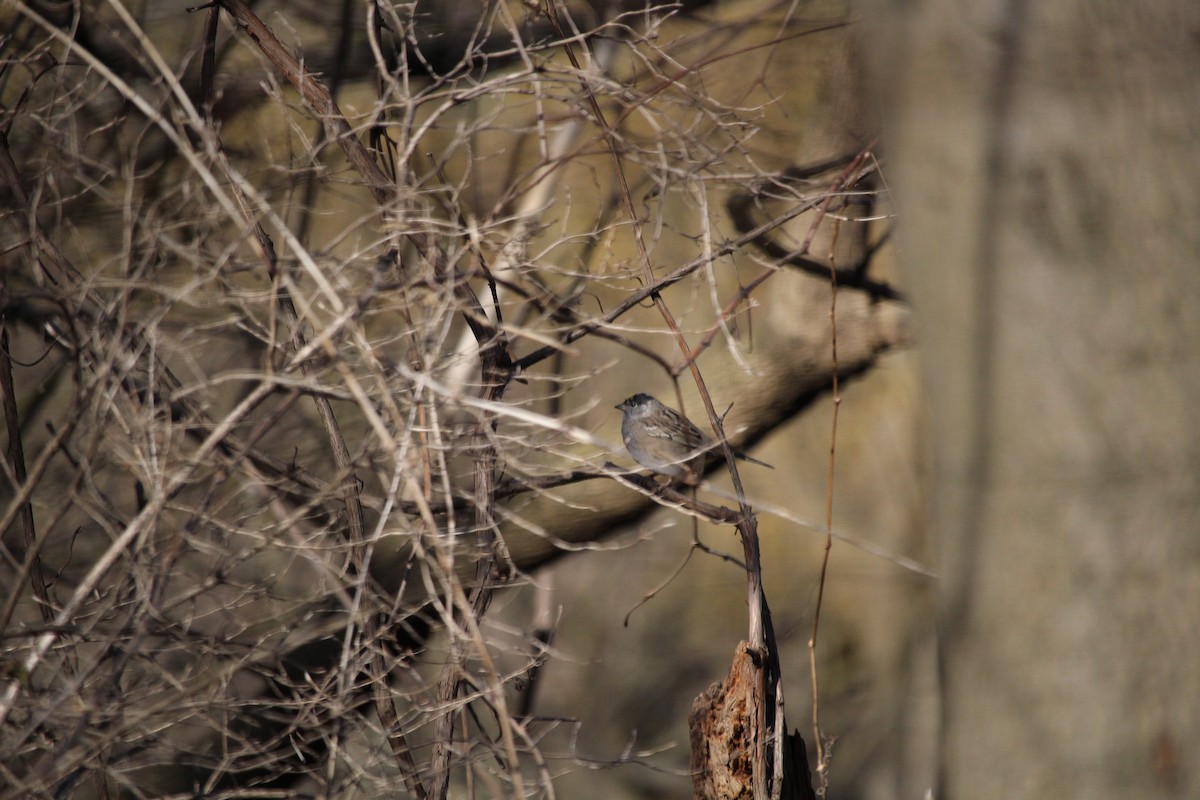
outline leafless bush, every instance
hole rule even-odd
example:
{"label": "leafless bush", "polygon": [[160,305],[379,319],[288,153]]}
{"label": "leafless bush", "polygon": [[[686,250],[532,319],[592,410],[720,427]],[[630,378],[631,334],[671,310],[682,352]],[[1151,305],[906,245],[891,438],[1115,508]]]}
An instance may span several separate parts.
{"label": "leafless bush", "polygon": [[[863,370],[898,334],[876,325],[876,309],[898,295],[864,272],[875,163],[852,137],[810,143],[817,169],[787,169],[798,157],[757,149],[777,88],[764,85],[772,63],[807,34],[841,28],[842,18],[803,19],[768,5],[760,17],[723,22],[674,7],[552,18],[516,4],[486,4],[468,20],[428,20],[412,5],[345,3],[342,18],[303,3],[255,12],[235,1],[188,11],[178,4],[151,4],[138,15],[115,2],[91,5],[18,4],[3,42],[2,127],[5,465],[1,797],[201,794],[217,796],[396,795],[444,797],[451,780],[492,796],[553,795],[553,767],[538,747],[546,723],[524,715],[510,686],[547,657],[539,641],[489,627],[485,615],[493,589],[645,512],[655,486],[612,477],[616,445],[590,413],[619,399],[606,383],[668,386],[696,357],[715,386],[754,386],[727,421],[734,439],[754,440],[825,388],[832,371],[826,310],[831,272],[851,289],[838,364],[846,374]],[[696,352],[674,358],[651,301],[669,304]],[[787,282],[793,296],[780,321],[750,316],[763,287]],[[630,178],[622,190],[611,152]]]}

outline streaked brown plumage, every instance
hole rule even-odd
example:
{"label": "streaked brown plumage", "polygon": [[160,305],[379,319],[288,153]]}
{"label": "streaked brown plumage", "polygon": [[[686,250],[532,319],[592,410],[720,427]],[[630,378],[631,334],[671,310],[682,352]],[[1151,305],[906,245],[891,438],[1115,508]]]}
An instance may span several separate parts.
{"label": "streaked brown plumage", "polygon": [[[707,455],[717,446],[717,441],[701,432],[690,420],[646,393],[636,393],[615,407],[623,411],[622,436],[627,450],[637,463],[658,473],[676,479],[692,482],[698,479]],[[736,451],[735,457],[770,468],[770,465]]]}

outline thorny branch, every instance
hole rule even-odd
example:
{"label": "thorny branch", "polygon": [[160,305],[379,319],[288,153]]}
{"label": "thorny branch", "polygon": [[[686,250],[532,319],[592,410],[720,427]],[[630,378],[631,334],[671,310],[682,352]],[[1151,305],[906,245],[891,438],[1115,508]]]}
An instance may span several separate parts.
{"label": "thorny branch", "polygon": [[[437,59],[410,9],[375,3],[376,25],[355,54],[343,16],[338,59],[315,61],[279,38],[301,10],[271,26],[238,0],[208,5],[196,59],[170,51],[114,0],[101,30],[90,16],[44,18],[33,4],[16,4],[21,23],[3,42],[0,175],[5,188],[4,312],[5,528],[21,519],[22,541],[5,538],[1,709],[6,796],[120,789],[140,794],[278,792],[308,780],[326,794],[400,778],[415,797],[445,797],[452,781],[494,781],[494,794],[524,795],[529,779],[553,793],[539,721],[510,710],[510,683],[548,658],[546,647],[522,661],[485,616],[499,582],[517,583],[546,556],[512,550],[517,528],[568,551],[656,504],[750,531],[751,513],[739,483],[736,509],[700,500],[598,460],[612,447],[589,433],[597,423],[561,399],[608,368],[584,363],[574,344],[586,338],[653,364],[661,377],[699,366],[681,336],[686,319],[669,295],[681,281],[751,245],[770,255],[774,230],[823,203],[820,187],[757,225],[733,213],[739,235],[658,276],[649,270],[653,238],[678,223],[643,228],[633,198],[662,198],[676,182],[745,184],[724,160],[752,169],[742,111],[702,95],[701,71],[800,35],[783,29],[769,44],[731,48],[686,61],[657,35],[664,14],[624,14],[541,42],[523,39],[548,23],[513,19],[506,4],[485,6],[457,63]],[[635,223],[641,287],[631,292],[592,265],[607,261],[616,207]],[[606,69],[586,73],[590,118],[574,105],[582,72],[554,56],[589,44],[602,29],[607,65],[630,53],[639,71],[618,79]],[[675,368],[629,320],[648,299],[658,304],[686,359]],[[312,66],[321,62],[377,78],[375,104],[366,113]],[[249,139],[240,127],[233,74],[269,102]],[[522,495],[577,515],[564,523],[506,502]],[[473,196],[486,170],[504,161],[506,183]],[[249,41],[271,67],[265,79],[242,61]],[[696,112],[687,125],[660,125],[672,103]],[[500,129],[514,138],[498,159],[482,143]],[[797,407],[820,388],[805,384],[779,405]],[[464,334],[473,345],[469,370],[453,362]],[[594,221],[584,235],[568,227],[578,209]],[[758,282],[713,312],[732,314]],[[528,122],[503,116],[530,97]],[[752,186],[790,186],[786,177],[761,175]],[[517,412],[550,403],[554,420]],[[656,123],[647,141],[633,133],[642,118]],[[866,370],[876,351],[864,352],[846,369]],[[492,290],[492,309],[475,294],[484,279]],[[438,384],[453,369],[479,378]],[[614,167],[595,166],[601,142]],[[423,174],[424,152],[435,152],[436,168]],[[862,274],[862,291],[888,298]],[[226,37],[218,9],[238,27]],[[355,172],[346,176],[330,142]],[[418,666],[440,666],[432,681]]]}

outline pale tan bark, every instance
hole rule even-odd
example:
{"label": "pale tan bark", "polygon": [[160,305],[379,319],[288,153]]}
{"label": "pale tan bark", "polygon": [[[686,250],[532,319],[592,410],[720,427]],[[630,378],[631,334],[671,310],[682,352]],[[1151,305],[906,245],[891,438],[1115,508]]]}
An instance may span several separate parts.
{"label": "pale tan bark", "polygon": [[892,10],[869,4],[902,232],[902,259],[922,341],[935,463],[931,497],[940,554],[943,703],[940,798],[1184,797],[1200,795],[1200,734],[1198,521],[1200,517],[1200,348],[1200,255],[1199,51],[1200,8],[1193,3],[928,3]]}

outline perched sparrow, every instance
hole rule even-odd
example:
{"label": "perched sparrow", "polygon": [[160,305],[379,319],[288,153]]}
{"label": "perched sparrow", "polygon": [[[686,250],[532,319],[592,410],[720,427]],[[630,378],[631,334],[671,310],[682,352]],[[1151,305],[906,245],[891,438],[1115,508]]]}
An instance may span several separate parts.
{"label": "perched sparrow", "polygon": [[[629,454],[641,465],[668,477],[693,482],[698,479],[707,453],[717,446],[717,442],[700,431],[689,419],[647,394],[638,392],[614,407],[623,411],[622,437]],[[771,468],[771,466],[741,453],[734,453],[738,458]]]}

